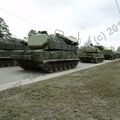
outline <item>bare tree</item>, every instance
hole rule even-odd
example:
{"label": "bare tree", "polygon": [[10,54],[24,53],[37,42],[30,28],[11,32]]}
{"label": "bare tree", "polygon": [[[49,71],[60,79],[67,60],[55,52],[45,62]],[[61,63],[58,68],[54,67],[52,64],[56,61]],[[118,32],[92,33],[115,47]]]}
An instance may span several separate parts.
{"label": "bare tree", "polygon": [[113,51],[115,51],[115,47],[114,46],[110,46],[110,49]]}
{"label": "bare tree", "polygon": [[120,52],[120,47],[118,47],[117,50],[117,52]]}

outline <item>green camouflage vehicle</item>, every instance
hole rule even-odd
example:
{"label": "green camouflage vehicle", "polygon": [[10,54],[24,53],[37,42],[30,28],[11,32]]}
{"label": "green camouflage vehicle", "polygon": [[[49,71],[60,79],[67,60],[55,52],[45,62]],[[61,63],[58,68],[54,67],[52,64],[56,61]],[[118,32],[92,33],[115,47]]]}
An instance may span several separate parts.
{"label": "green camouflage vehicle", "polygon": [[106,60],[114,60],[116,57],[116,53],[114,51],[110,50],[104,50],[106,49],[102,50],[102,54],[103,53]]}
{"label": "green camouflage vehicle", "polygon": [[12,59],[12,55],[16,53],[18,51],[24,52],[22,51],[25,50],[27,46],[26,42],[25,42],[21,40],[16,38],[11,38],[13,37],[9,38],[1,38],[0,36],[0,67],[5,67],[18,65],[15,63],[17,62]]}
{"label": "green camouflage vehicle", "polygon": [[120,52],[116,52],[116,58],[120,58]]}
{"label": "green camouflage vehicle", "polygon": [[96,47],[101,51],[104,56],[105,59],[108,60],[114,60],[116,57],[116,53],[113,51],[109,49],[106,49],[102,46],[94,46]]}
{"label": "green camouflage vehicle", "polygon": [[44,72],[53,72],[60,71],[68,69],[75,68],[77,65],[79,60],[77,56],[78,46],[78,40],[73,37],[68,37],[64,36],[64,33],[60,34],[59,35],[58,30],[56,30],[55,34],[48,35],[46,31],[39,32],[29,35],[28,39],[28,43],[29,49],[24,51],[24,52],[14,56],[14,59],[18,61],[19,65],[24,69],[31,70],[41,70]]}
{"label": "green camouflage vehicle", "polygon": [[11,33],[9,33],[9,31],[7,27],[7,26],[2,18],[0,18],[0,67],[4,67],[17,65],[16,64],[16,60],[15,62],[12,58],[12,55],[16,53],[16,51],[19,51],[17,50],[24,52],[21,50],[23,50],[27,47],[27,43],[22,40],[15,38],[11,37]]}
{"label": "green camouflage vehicle", "polygon": [[79,51],[78,55],[81,62],[92,62],[96,63],[103,62],[104,61],[104,57],[100,50],[97,48],[93,46],[84,46],[80,48]]}

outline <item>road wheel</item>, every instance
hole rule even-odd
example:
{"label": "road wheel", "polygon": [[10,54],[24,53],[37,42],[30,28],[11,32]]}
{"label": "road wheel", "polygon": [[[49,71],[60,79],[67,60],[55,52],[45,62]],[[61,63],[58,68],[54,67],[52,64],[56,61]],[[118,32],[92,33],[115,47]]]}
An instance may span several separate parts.
{"label": "road wheel", "polygon": [[56,72],[60,71],[59,70],[57,63],[56,65],[53,65],[55,73]]}
{"label": "road wheel", "polygon": [[63,70],[67,70],[67,64],[65,63],[62,64]]}
{"label": "road wheel", "polygon": [[45,63],[44,72],[46,72],[50,73],[54,72],[54,65],[53,67],[52,63],[47,63],[46,65]]}
{"label": "road wheel", "polygon": [[99,59],[96,58],[95,61],[95,63],[99,63]]}
{"label": "road wheel", "polygon": [[58,67],[59,71],[63,71],[63,69],[62,64],[58,64]]}

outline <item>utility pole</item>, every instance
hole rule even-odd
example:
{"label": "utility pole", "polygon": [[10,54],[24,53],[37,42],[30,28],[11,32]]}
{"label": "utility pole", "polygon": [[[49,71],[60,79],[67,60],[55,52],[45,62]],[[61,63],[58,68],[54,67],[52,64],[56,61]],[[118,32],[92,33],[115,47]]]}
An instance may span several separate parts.
{"label": "utility pole", "polygon": [[120,15],[120,8],[118,4],[118,2],[119,1],[115,0],[116,5],[119,13]]}

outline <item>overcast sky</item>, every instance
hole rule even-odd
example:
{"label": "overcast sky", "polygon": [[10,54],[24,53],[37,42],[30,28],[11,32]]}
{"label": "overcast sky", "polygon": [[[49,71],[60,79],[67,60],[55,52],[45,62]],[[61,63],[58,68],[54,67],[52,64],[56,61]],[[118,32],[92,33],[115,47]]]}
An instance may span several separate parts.
{"label": "overcast sky", "polygon": [[[120,24],[118,24],[120,21],[120,15],[116,6],[115,1],[116,0],[0,0],[0,17],[2,17],[5,21],[8,26],[9,26],[10,32],[20,38],[27,36],[27,34],[31,29],[40,30],[47,30],[49,34],[50,33],[54,33],[55,29],[58,29],[63,30],[66,35],[72,35],[76,37],[77,37],[78,32],[80,32],[81,45],[83,45],[89,38],[95,44],[94,39],[101,44],[110,47],[110,46],[114,46],[117,48],[120,44]],[[118,0],[118,4],[120,5],[120,0]]]}

